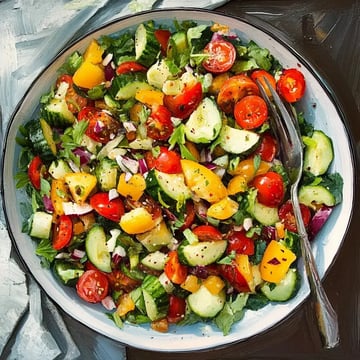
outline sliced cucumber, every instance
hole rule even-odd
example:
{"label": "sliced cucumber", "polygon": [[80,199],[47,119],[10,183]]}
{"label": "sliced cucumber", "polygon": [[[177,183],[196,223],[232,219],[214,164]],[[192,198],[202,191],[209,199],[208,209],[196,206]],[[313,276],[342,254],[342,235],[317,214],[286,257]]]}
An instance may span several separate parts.
{"label": "sliced cucumber", "polygon": [[323,131],[319,130],[315,130],[311,137],[303,137],[303,141],[306,146],[304,153],[304,170],[309,172],[316,176],[324,174],[328,169],[330,165],[333,160],[334,156],[332,141]]}
{"label": "sliced cucumber", "polygon": [[141,261],[141,263],[151,269],[156,270],[163,270],[166,262],[168,258],[168,255],[164,253],[159,251],[154,251],[156,252],[150,253],[144,257]]}
{"label": "sliced cucumber", "polygon": [[226,151],[230,153],[237,154],[245,154],[251,151],[258,143],[260,139],[260,135],[255,132],[247,130],[234,128],[224,124],[220,133],[220,146]]}
{"label": "sliced cucumber", "polygon": [[267,226],[273,225],[274,224],[279,221],[278,211],[278,207],[269,207],[262,204],[257,201],[256,196],[256,191],[254,191],[249,194],[248,199],[248,206],[247,210],[250,214],[254,218],[261,224]]}
{"label": "sliced cucumber", "polygon": [[220,291],[220,293],[215,295],[210,292],[206,287],[207,286],[202,285],[197,291],[189,295],[187,299],[189,307],[193,312],[201,317],[206,318],[211,318],[217,315],[223,308],[226,301],[225,291]]}
{"label": "sliced cucumber", "polygon": [[30,232],[30,236],[33,237],[41,239],[49,239],[51,231],[52,225],[53,216],[52,215],[42,211],[38,211],[33,214],[31,229]]}
{"label": "sliced cucumber", "polygon": [[51,176],[55,179],[61,179],[63,178],[65,174],[73,172],[72,171],[70,167],[66,161],[62,159],[56,159],[58,160],[54,160],[50,165],[48,171]]}
{"label": "sliced cucumber", "polygon": [[56,127],[64,128],[73,124],[75,120],[75,116],[69,109],[65,99],[58,99],[54,98],[41,109],[41,114],[51,126]]}
{"label": "sliced cucumber", "polygon": [[135,49],[136,61],[137,61],[147,67],[154,63],[158,54],[160,50],[160,45],[156,38],[154,34],[154,29],[147,26],[141,23],[137,28],[135,32]]}
{"label": "sliced cucumber", "polygon": [[111,265],[111,257],[106,245],[106,241],[107,241],[105,232],[102,226],[96,225],[91,228],[86,237],[85,244],[86,253],[88,258],[90,262],[100,270],[106,272],[112,272]]}
{"label": "sliced cucumber", "polygon": [[171,198],[177,201],[182,202],[191,197],[191,193],[190,189],[186,186],[184,176],[182,173],[173,174],[169,174],[165,173],[155,170],[154,173],[157,181],[161,189]]}
{"label": "sliced cucumber", "polygon": [[208,143],[215,139],[219,134],[222,125],[222,121],[220,113],[216,105],[215,101],[208,97],[205,97],[200,103],[194,112],[190,116],[184,127],[185,134],[188,140],[197,143]]}
{"label": "sliced cucumber", "polygon": [[160,59],[148,69],[147,74],[147,80],[150,85],[155,87],[159,89],[162,89],[164,82],[169,79],[172,78],[172,75],[165,59]]}
{"label": "sliced cucumber", "polygon": [[272,287],[270,283],[266,282],[260,287],[262,293],[271,301],[281,302],[286,301],[293,297],[296,293],[298,289],[299,281],[299,277],[296,268],[290,268],[287,273],[285,277],[282,279],[280,283]]}
{"label": "sliced cucumber", "polygon": [[298,195],[299,197],[299,202],[304,204],[309,207],[313,208],[315,210],[317,206],[323,204],[329,206],[335,206],[336,202],[335,196],[327,189],[323,186],[319,185],[304,185],[300,187]]}
{"label": "sliced cucumber", "polygon": [[113,160],[112,160],[107,157],[103,157],[98,164],[95,169],[95,174],[97,178],[98,184],[99,184],[102,191],[108,191],[111,189],[116,188],[118,179],[118,168],[117,163]]}
{"label": "sliced cucumber", "polygon": [[180,245],[178,249],[179,258],[181,262],[187,265],[194,266],[203,266],[211,264],[217,261],[222,256],[225,251],[227,244],[227,240],[213,241],[204,241],[192,243],[191,244],[185,240]]}
{"label": "sliced cucumber", "polygon": [[188,42],[186,33],[182,31],[180,31],[171,35],[168,42],[167,54],[167,58],[175,60],[176,64],[179,65],[180,63],[180,55],[187,51],[188,47]]}
{"label": "sliced cucumber", "polygon": [[77,261],[55,260],[54,265],[54,271],[55,273],[63,284],[69,286],[74,286],[79,278],[84,272],[84,265]]}

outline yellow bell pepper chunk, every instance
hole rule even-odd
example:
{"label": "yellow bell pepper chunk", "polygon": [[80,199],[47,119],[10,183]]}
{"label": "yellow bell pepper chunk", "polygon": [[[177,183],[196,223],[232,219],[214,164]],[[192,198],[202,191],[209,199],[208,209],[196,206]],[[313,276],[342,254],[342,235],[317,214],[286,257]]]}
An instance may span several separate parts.
{"label": "yellow bell pepper chunk", "polygon": [[76,71],[73,76],[73,81],[75,85],[81,88],[90,89],[104,82],[105,82],[105,73],[103,67],[99,64],[94,64],[85,60]]}
{"label": "yellow bell pepper chunk", "polygon": [[144,177],[140,174],[138,173],[131,176],[129,180],[126,179],[126,174],[122,173],[120,176],[118,183],[117,188],[118,193],[125,197],[130,197],[131,199],[136,201],[140,199],[140,198],[143,194],[145,189],[146,189],[146,183]]}
{"label": "yellow bell pepper chunk", "polygon": [[135,309],[135,304],[131,297],[132,296],[128,293],[126,293],[120,296],[118,305],[116,311],[117,314],[121,317],[125,315],[129,312]]}
{"label": "yellow bell pepper chunk", "polygon": [[53,179],[51,183],[50,197],[54,210],[54,217],[59,216],[64,214],[63,206],[63,202],[68,201],[69,199],[68,189],[67,188],[64,179]]}
{"label": "yellow bell pepper chunk", "polygon": [[239,193],[245,192],[247,189],[247,182],[245,177],[241,175],[237,175],[230,179],[230,180],[228,184],[227,189],[229,195],[235,195]]}
{"label": "yellow bell pepper chunk", "polygon": [[260,271],[262,279],[269,282],[278,284],[285,276],[290,266],[296,259],[296,255],[289,249],[278,241],[272,240],[268,245],[264,253],[262,260],[260,264]]}
{"label": "yellow bell pepper chunk", "polygon": [[249,260],[249,256],[245,254],[236,254],[235,257],[235,263],[237,268],[247,282],[250,292],[254,292],[255,291],[255,287],[254,276],[252,270],[252,266]]}
{"label": "yellow bell pepper chunk", "polygon": [[104,49],[102,49],[98,42],[94,39],[90,42],[90,43],[85,52],[83,56],[84,60],[84,61],[89,62],[93,64],[98,64],[102,63],[102,56],[104,52]]}
{"label": "yellow bell pepper chunk", "polygon": [[87,198],[94,189],[97,183],[97,179],[96,176],[83,172],[77,172],[75,173],[71,173],[65,174],[64,178],[65,182],[68,186],[71,194],[73,198],[76,203],[80,204],[85,202]]}
{"label": "yellow bell pepper chunk", "polygon": [[184,282],[181,285],[180,283],[180,287],[192,293],[196,292],[200,287],[202,283],[200,279],[196,276],[191,274],[188,274]]}
{"label": "yellow bell pepper chunk", "polygon": [[144,208],[139,207],[131,210],[123,215],[120,220],[119,224],[123,231],[129,234],[137,234],[144,233],[150,230],[156,226],[157,222],[153,219],[151,214]]}
{"label": "yellow bell pepper chunk", "polygon": [[208,208],[207,213],[208,216],[219,220],[224,220],[229,218],[235,214],[238,209],[239,205],[238,203],[227,196],[226,197],[219,201],[213,204]]}
{"label": "yellow bell pepper chunk", "polygon": [[235,169],[229,170],[228,171],[229,174],[234,176],[236,175],[240,175],[244,177],[247,183],[251,181],[256,175],[260,175],[265,173],[271,168],[272,164],[264,161],[260,161],[260,163],[258,167],[255,166],[254,159],[252,158],[248,158],[239,162],[239,163]]}
{"label": "yellow bell pepper chunk", "polygon": [[203,165],[191,160],[181,159],[181,164],[185,179],[185,183],[197,196],[211,203],[215,203],[227,196],[227,190],[225,186],[222,182],[220,177],[215,173]]}
{"label": "yellow bell pepper chunk", "polygon": [[153,89],[141,89],[137,91],[135,95],[135,99],[146,105],[150,107],[155,104],[159,105],[163,105],[164,93],[161,91]]}
{"label": "yellow bell pepper chunk", "polygon": [[215,295],[219,294],[221,290],[225,287],[225,284],[223,280],[218,276],[214,275],[210,275],[203,281],[203,285],[214,295]]}

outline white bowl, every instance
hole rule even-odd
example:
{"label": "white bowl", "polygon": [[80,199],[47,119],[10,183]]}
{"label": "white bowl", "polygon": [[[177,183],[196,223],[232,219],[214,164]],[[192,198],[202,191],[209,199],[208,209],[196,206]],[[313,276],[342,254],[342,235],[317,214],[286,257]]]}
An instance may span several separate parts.
{"label": "white bowl", "polygon": [[[185,352],[222,346],[244,340],[267,330],[282,321],[300,305],[310,293],[307,282],[303,279],[299,294],[290,301],[283,304],[271,304],[258,311],[246,311],[244,318],[234,326],[227,337],[210,325],[197,325],[178,327],[165,334],[153,331],[147,326],[139,326],[127,325],[122,329],[117,328],[104,314],[104,310],[101,306],[89,305],[80,300],[74,290],[63,286],[54,278],[51,272],[42,268],[38,258],[35,254],[35,245],[26,234],[21,232],[22,219],[20,209],[20,203],[25,200],[23,194],[16,189],[14,178],[17,171],[18,158],[20,149],[15,140],[20,125],[25,123],[37,109],[39,97],[48,91],[50,86],[56,79],[56,71],[68,56],[75,50],[83,51],[91,39],[104,34],[109,34],[129,28],[134,29],[137,24],[151,19],[160,22],[170,23],[174,19],[181,20],[193,20],[203,23],[215,22],[227,25],[234,30],[245,40],[253,40],[259,45],[268,49],[286,67],[297,67],[299,63],[307,81],[306,95],[299,105],[308,120],[314,123],[315,127],[323,130],[333,139],[335,159],[330,170],[342,174],[344,182],[342,203],[336,207],[328,221],[313,243],[313,248],[320,276],[323,277],[330,267],[339,251],[351,218],[354,198],[354,162],[346,129],[342,117],[330,92],[310,64],[292,49],[285,41],[275,38],[263,23],[247,18],[241,19],[213,12],[193,9],[159,10],[125,18],[106,25],[83,38],[63,51],[44,71],[34,82],[14,112],[7,131],[3,161],[3,186],[4,206],[10,234],[19,253],[31,273],[45,291],[66,313],[95,331],[127,345],[148,350]],[[299,265],[305,280],[303,265]]]}

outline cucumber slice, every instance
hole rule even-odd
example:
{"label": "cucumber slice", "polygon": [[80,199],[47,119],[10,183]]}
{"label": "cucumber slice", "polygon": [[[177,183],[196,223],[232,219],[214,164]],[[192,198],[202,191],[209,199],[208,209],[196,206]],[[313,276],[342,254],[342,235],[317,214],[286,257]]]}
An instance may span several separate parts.
{"label": "cucumber slice", "polygon": [[188,44],[186,32],[180,31],[171,35],[169,39],[167,53],[167,58],[175,60],[176,64],[179,65],[180,61],[180,55],[187,51],[188,47]]}
{"label": "cucumber slice", "polygon": [[118,179],[118,168],[117,163],[113,160],[112,160],[107,157],[103,157],[95,168],[95,174],[97,178],[98,183],[102,191],[109,191],[109,190],[117,187]]}
{"label": "cucumber slice", "polygon": [[185,240],[181,244],[178,249],[179,259],[182,263],[192,266],[203,266],[211,264],[215,262],[222,256],[225,251],[227,244],[227,240],[213,241],[205,241],[193,243],[190,244],[189,242]]}
{"label": "cucumber slice", "polygon": [[323,131],[319,130],[315,130],[311,137],[303,136],[303,141],[306,146],[304,153],[304,170],[309,172],[316,176],[324,174],[328,169],[330,165],[333,160],[334,156],[332,141]]}
{"label": "cucumber slice", "polygon": [[104,229],[100,225],[96,225],[91,228],[86,237],[85,242],[85,247],[87,256],[90,262],[100,270],[106,272],[112,272],[111,265],[111,257],[106,245],[106,235]]}
{"label": "cucumber slice", "polygon": [[185,134],[188,140],[197,143],[208,143],[215,139],[219,134],[222,125],[222,121],[220,113],[214,101],[208,97],[205,97],[200,103],[194,112],[190,116],[184,127]]}
{"label": "cucumber slice", "polygon": [[147,75],[147,80],[150,85],[155,87],[159,89],[162,89],[164,82],[168,79],[172,78],[172,75],[170,71],[169,67],[164,59],[160,59],[162,60],[159,60],[149,68],[146,75]]}
{"label": "cucumber slice", "polygon": [[296,268],[290,268],[287,273],[285,277],[281,281],[281,282],[274,287],[271,287],[269,282],[264,283],[261,287],[261,292],[271,301],[281,302],[286,301],[293,297],[296,293],[298,289],[298,281],[299,277]]}
{"label": "cucumber slice", "polygon": [[52,217],[52,215],[42,211],[38,211],[33,214],[33,216],[32,223],[30,232],[30,236],[33,237],[41,239],[49,239],[52,226],[53,215]]}
{"label": "cucumber slice", "polygon": [[177,201],[182,202],[191,197],[191,193],[190,189],[186,186],[184,176],[182,173],[174,174],[169,174],[165,173],[155,170],[154,173],[159,186],[169,197]]}
{"label": "cucumber slice", "polygon": [[151,28],[141,23],[137,28],[135,32],[135,51],[136,61],[147,67],[154,63],[158,54],[160,50],[160,45],[156,38],[154,34],[154,30]]}
{"label": "cucumber slice", "polygon": [[189,307],[193,312],[201,317],[206,318],[211,318],[217,315],[223,308],[226,301],[226,296],[224,291],[222,291],[218,294],[214,295],[203,285],[197,291],[189,295],[187,299]]}
{"label": "cucumber slice", "polygon": [[261,137],[257,133],[252,131],[241,129],[233,128],[227,125],[224,125],[220,133],[220,146],[226,151],[230,153],[237,154],[245,154],[252,151],[258,143]]}
{"label": "cucumber slice", "polygon": [[70,167],[67,162],[66,162],[62,159],[56,159],[58,160],[54,160],[50,165],[48,171],[51,176],[55,179],[61,179],[63,178],[65,174],[73,172],[72,171]]}
{"label": "cucumber slice", "polygon": [[256,196],[257,191],[254,191],[249,194],[248,199],[248,206],[247,210],[250,214],[254,218],[262,225],[269,226],[274,224],[279,221],[278,211],[278,207],[269,207],[262,204],[257,201]]}
{"label": "cucumber slice", "polygon": [[318,206],[316,205],[324,204],[328,206],[335,206],[336,202],[335,196],[327,189],[323,186],[319,185],[304,185],[300,187],[298,195],[299,199],[299,202],[304,204],[309,207],[315,210]]}
{"label": "cucumber slice", "polygon": [[168,258],[168,255],[159,251],[154,251],[156,252],[150,253],[144,257],[141,261],[141,263],[151,269],[156,270],[163,270],[166,262]]}

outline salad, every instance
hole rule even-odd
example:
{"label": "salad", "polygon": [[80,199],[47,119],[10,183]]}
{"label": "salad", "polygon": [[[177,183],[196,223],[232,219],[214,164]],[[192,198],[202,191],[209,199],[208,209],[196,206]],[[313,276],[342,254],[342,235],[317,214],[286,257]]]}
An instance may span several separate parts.
{"label": "salad", "polygon": [[296,115],[304,144],[304,168],[299,194],[303,219],[311,239],[316,235],[342,197],[342,175],[329,171],[334,156],[331,139],[322,131],[313,127],[295,107],[306,91],[306,80],[299,68],[284,68],[269,52],[252,41],[245,42],[226,26],[219,24],[204,25],[191,21],[175,22],[171,28],[151,22],[139,24],[133,32],[129,30],[92,40],[84,53],[74,52],[61,67],[57,80],[39,100],[39,113],[20,128],[19,143],[22,147],[16,187],[25,189],[30,201],[22,205],[24,219],[23,228],[37,244],[36,251],[42,262],[64,286],[72,287],[84,302],[102,304],[107,315],[120,327],[127,323],[137,324],[150,323],[153,330],[167,332],[169,328],[199,322],[214,323],[226,336],[234,323],[241,320],[245,311],[256,311],[271,302],[285,302],[295,296],[301,283],[297,262],[300,256],[300,246],[289,191],[288,176],[279,158],[277,142],[271,127],[270,112],[260,94],[256,81],[262,82],[267,89],[264,77],[290,105]]}

